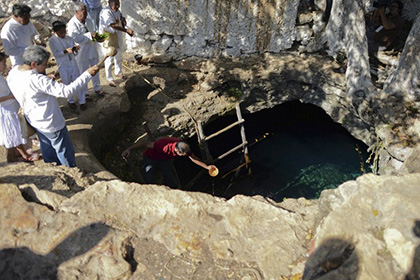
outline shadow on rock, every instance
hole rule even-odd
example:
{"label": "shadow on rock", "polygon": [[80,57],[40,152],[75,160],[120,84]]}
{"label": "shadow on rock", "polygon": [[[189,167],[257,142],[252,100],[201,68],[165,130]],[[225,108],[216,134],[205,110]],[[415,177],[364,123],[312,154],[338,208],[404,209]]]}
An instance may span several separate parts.
{"label": "shadow on rock", "polygon": [[[405,280],[420,280],[420,245],[418,245],[416,249],[414,254],[413,259],[412,267],[408,273],[405,278]],[[420,220],[416,220],[414,223],[413,230],[414,235],[420,238]]]}
{"label": "shadow on rock", "polygon": [[60,264],[73,258],[86,253],[99,243],[105,237],[109,231],[109,227],[101,223],[94,223],[72,232],[69,236],[46,255],[38,255],[26,247],[12,248],[7,248],[0,251],[0,279],[58,279],[57,274],[58,268]]}
{"label": "shadow on rock", "polygon": [[[55,175],[28,175],[8,176],[0,177],[5,182],[11,183],[20,186],[28,184],[33,184],[41,190],[49,191],[69,198],[75,193],[82,191],[86,188],[78,185],[77,181],[70,175],[66,174],[64,173],[55,173]],[[56,188],[61,185],[62,189]]]}
{"label": "shadow on rock", "polygon": [[359,272],[359,258],[354,245],[351,242],[336,238],[332,238],[323,242],[309,258],[306,264],[302,280],[309,280],[316,279],[323,280],[332,279],[330,280],[343,279],[352,280],[357,279]]}

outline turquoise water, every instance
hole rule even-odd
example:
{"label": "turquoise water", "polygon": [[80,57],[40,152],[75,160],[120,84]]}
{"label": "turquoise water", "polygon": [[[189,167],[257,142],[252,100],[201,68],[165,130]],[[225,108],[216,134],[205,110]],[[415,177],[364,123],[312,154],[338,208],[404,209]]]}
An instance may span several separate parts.
{"label": "turquoise water", "polygon": [[[206,175],[190,190],[205,192],[224,197],[229,198],[237,194],[252,195],[260,195],[271,198],[277,202],[287,198],[305,197],[309,199],[318,198],[322,189],[335,188],[343,182],[357,178],[367,166],[363,164],[367,158],[366,147],[362,142],[355,139],[340,125],[336,123],[321,109],[316,106],[293,101],[253,114],[244,114],[246,135],[249,143],[250,169],[242,168],[238,177],[234,177],[234,172],[223,179],[221,178],[242,163],[242,155],[238,152],[216,163],[220,171],[219,176],[214,179]],[[238,127],[209,142],[210,152],[216,157],[239,144],[241,140]],[[176,162],[183,186],[187,184],[199,169],[189,163],[186,159]],[[236,116],[228,116],[214,121],[205,127],[205,134],[209,135],[235,121]],[[196,143],[196,139],[189,139],[191,144]],[[200,154],[195,146],[195,154]]]}

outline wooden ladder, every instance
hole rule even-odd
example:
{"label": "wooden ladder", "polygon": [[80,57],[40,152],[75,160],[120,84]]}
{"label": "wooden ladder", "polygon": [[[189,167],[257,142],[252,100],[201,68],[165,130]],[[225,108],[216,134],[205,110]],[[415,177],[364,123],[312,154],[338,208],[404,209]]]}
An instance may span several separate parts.
{"label": "wooden ladder", "polygon": [[[244,163],[239,165],[238,167],[224,175],[223,178],[235,171],[235,176],[236,178],[239,174],[240,169],[244,166],[248,166],[250,162],[248,151],[248,143],[246,139],[245,128],[244,124],[245,120],[243,119],[239,102],[235,107],[236,109],[237,121],[214,133],[208,136],[205,136],[202,123],[199,121],[197,122],[198,130],[198,142],[200,147],[201,153],[203,160],[207,163],[213,163],[224,158],[229,155],[238,150],[242,148],[244,155]],[[238,125],[240,126],[240,131],[242,143],[238,145],[214,159],[212,157],[208,145],[207,141],[229,130]],[[192,179],[186,187],[187,190],[191,189],[192,185],[202,176],[204,172],[200,172],[196,177]]]}

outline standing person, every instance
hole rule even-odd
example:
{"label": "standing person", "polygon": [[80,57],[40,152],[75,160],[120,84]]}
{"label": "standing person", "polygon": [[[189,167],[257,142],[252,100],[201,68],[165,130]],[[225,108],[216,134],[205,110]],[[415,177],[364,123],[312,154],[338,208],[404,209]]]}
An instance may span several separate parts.
{"label": "standing person", "polygon": [[[62,81],[65,85],[69,84],[80,76],[80,73],[76,61],[75,57],[80,47],[75,44],[74,40],[70,37],[66,35],[66,24],[60,21],[55,21],[52,25],[54,34],[49,41],[49,46],[56,60],[57,65]],[[80,109],[85,111],[86,107],[86,101],[85,97],[87,93],[87,87],[85,87],[76,93],[79,100]],[[76,109],[75,99],[73,95],[70,95],[67,100],[68,104],[71,109]]]}
{"label": "standing person", "polygon": [[[0,145],[4,145],[7,150],[7,162],[15,161],[15,148],[22,157],[24,161],[31,161],[36,158],[26,152],[23,145],[27,142],[25,138],[22,138],[20,126],[17,113],[19,108],[19,104],[15,99],[8,86],[6,81],[2,75],[0,75]],[[7,56],[3,53],[0,52],[0,73],[3,73],[6,69],[6,60]]]}
{"label": "standing person", "polygon": [[23,108],[25,116],[30,124],[36,129],[38,137],[40,141],[41,151],[45,162],[54,162],[72,167],[76,166],[74,148],[67,129],[64,118],[57,100],[57,97],[67,98],[76,92],[81,90],[88,82],[99,70],[98,66],[91,67],[70,84],[66,85],[57,82],[44,74],[46,70],[50,54],[43,46],[31,46],[26,48],[23,57],[24,64],[18,67],[14,67],[7,78],[9,86],[16,99]]}
{"label": "standing person", "polygon": [[[98,58],[97,45],[98,44],[91,40],[95,38],[97,33],[93,33],[89,32],[85,25],[87,14],[87,8],[85,4],[81,2],[75,2],[74,7],[75,14],[70,20],[67,25],[67,32],[69,36],[73,39],[75,43],[79,44],[80,48],[78,55],[76,57],[76,61],[80,72],[83,72],[87,69],[97,64],[99,60]],[[95,93],[99,95],[100,93],[100,82],[99,75],[95,75],[92,79],[92,82]]]}
{"label": "standing person", "polygon": [[173,187],[175,186],[175,182],[171,172],[172,164],[172,160],[178,157],[188,156],[191,161],[197,165],[208,170],[216,167],[213,165],[208,165],[204,163],[196,156],[192,153],[189,145],[183,140],[171,137],[166,138],[162,138],[154,142],[139,142],[128,148],[122,152],[121,156],[125,159],[130,155],[131,150],[145,147],[146,149],[143,154],[143,166],[144,178],[146,183],[154,183],[154,174],[156,167],[160,170],[164,179],[165,185]]}
{"label": "standing person", "polygon": [[25,48],[29,46],[34,45],[34,38],[39,34],[30,20],[31,16],[30,14],[31,8],[24,4],[14,4],[12,11],[12,18],[7,21],[3,27],[0,35],[4,49],[6,54],[10,56],[12,67],[23,64],[22,57]]}
{"label": "standing person", "polygon": [[403,8],[403,3],[399,0],[395,1],[392,1],[389,7],[389,13],[385,13],[385,8],[383,5],[375,9],[370,19],[376,24],[375,28],[377,29],[373,32],[372,39],[374,40],[369,40],[369,51],[370,53],[374,52],[378,50],[384,50],[391,47],[396,38],[400,35],[404,23],[401,15]]}
{"label": "standing person", "polygon": [[101,2],[101,0],[83,0],[83,2],[86,6],[87,10],[87,16],[86,23],[87,27],[90,32],[97,32],[99,28],[99,16],[102,9]]}
{"label": "standing person", "polygon": [[111,46],[116,48],[118,52],[114,57],[108,57],[105,61],[105,67],[106,77],[110,86],[116,87],[112,74],[112,62],[114,62],[114,71],[115,75],[122,79],[126,79],[122,71],[122,47],[123,49],[122,32],[126,32],[129,36],[133,36],[134,34],[133,30],[129,28],[126,28],[126,21],[119,10],[120,4],[119,0],[109,0],[108,2],[109,6],[103,9],[100,14],[100,22],[99,29],[101,34],[105,33],[109,33],[109,39],[104,42],[103,45],[104,49],[103,53],[109,52],[106,49],[107,44],[111,44],[111,41],[115,41],[116,45]]}

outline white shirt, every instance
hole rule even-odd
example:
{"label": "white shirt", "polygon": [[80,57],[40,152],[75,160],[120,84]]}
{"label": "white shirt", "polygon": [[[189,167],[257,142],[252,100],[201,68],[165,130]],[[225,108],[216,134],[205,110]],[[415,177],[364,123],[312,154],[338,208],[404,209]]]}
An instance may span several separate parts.
{"label": "white shirt", "polygon": [[63,67],[77,67],[75,56],[74,54],[66,53],[63,51],[69,48],[72,48],[75,44],[74,40],[70,37],[66,35],[64,38],[60,38],[55,33],[49,40],[49,46],[56,60],[56,62],[58,66],[58,68]]}
{"label": "white shirt", "polygon": [[[2,75],[0,75],[0,97],[5,97],[10,95],[11,93],[11,92],[8,86],[6,81]],[[9,99],[2,102],[0,102],[0,107],[2,106],[6,106],[12,103],[14,103],[17,101],[14,99]]]}
{"label": "white shirt", "polygon": [[99,33],[103,35],[104,32],[113,33],[117,32],[119,48],[122,49],[123,44],[122,37],[122,32],[111,27],[110,25],[115,23],[120,26],[121,26],[121,14],[119,10],[115,13],[109,6],[101,10],[100,14]]}
{"label": "white shirt", "polygon": [[23,64],[22,56],[25,48],[29,46],[34,44],[33,42],[34,36],[39,34],[32,23],[31,21],[27,25],[23,25],[17,22],[13,17],[6,22],[1,31],[1,37],[3,46],[6,54],[10,56],[12,66],[20,65]]}
{"label": "white shirt", "polygon": [[85,25],[81,22],[74,16],[73,16],[67,25],[67,33],[76,43],[80,45],[80,49],[78,54],[76,57],[76,62],[83,61],[98,58],[98,53],[96,47],[96,43],[92,39],[91,33],[87,29]]}
{"label": "white shirt", "polygon": [[88,83],[92,76],[86,71],[71,84],[67,85],[54,81],[45,75],[41,74],[34,70],[19,70],[19,67],[14,67],[9,73],[7,80],[10,89],[18,102],[21,106],[29,122],[33,127],[42,132],[51,133],[62,129],[65,125],[65,120],[58,103],[56,97],[67,98],[75,92],[78,91]]}

